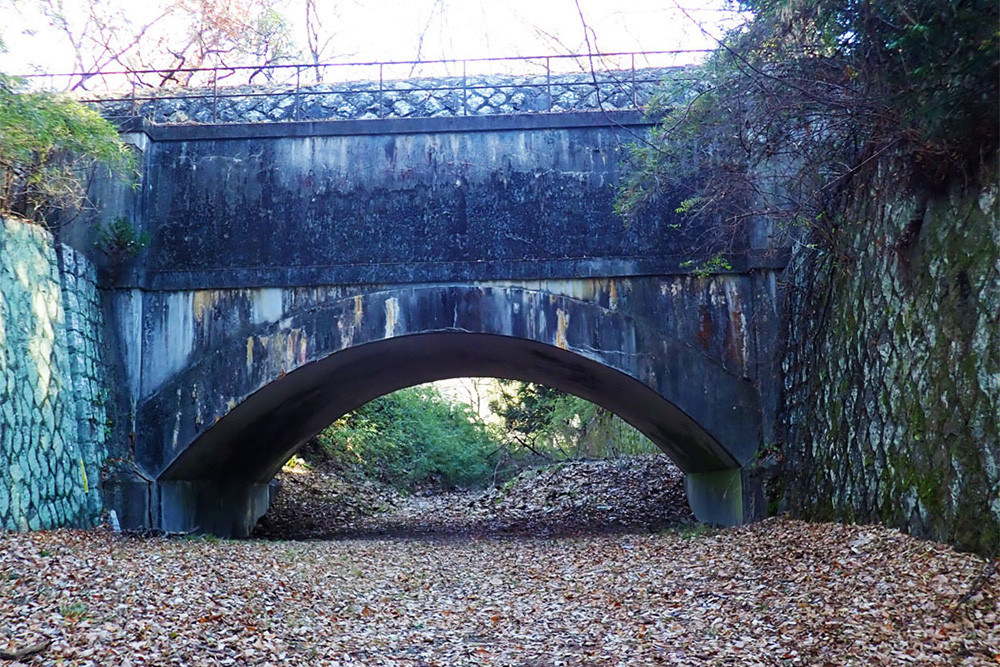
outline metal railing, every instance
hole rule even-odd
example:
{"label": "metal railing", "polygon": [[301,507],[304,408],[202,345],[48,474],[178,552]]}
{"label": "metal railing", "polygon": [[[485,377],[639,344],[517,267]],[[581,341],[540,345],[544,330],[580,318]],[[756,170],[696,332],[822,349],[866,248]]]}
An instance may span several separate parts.
{"label": "metal railing", "polygon": [[[544,91],[545,107],[530,109],[535,112],[554,111],[553,89],[592,88],[599,104],[603,88],[629,94],[632,108],[641,108],[640,89],[662,83],[662,71],[696,62],[708,53],[705,49],[585,54],[566,54],[489,58],[406,61],[342,62],[227,66],[164,69],[120,70],[80,73],[25,75],[39,87],[72,91],[78,101],[103,105],[127,103],[135,116],[144,104],[172,101],[203,101],[211,106],[211,123],[219,122],[220,104],[233,99],[292,97],[291,120],[300,120],[305,101],[314,96],[371,94],[377,97],[378,118],[387,116],[386,98],[398,93],[439,93],[461,95],[461,115],[470,115],[470,98],[481,91],[502,89]],[[96,83],[108,93],[97,94],[87,89]],[[369,72],[368,77],[353,77],[358,70]],[[393,76],[393,72],[409,69],[405,76]],[[430,78],[428,70],[438,70],[440,74]]]}

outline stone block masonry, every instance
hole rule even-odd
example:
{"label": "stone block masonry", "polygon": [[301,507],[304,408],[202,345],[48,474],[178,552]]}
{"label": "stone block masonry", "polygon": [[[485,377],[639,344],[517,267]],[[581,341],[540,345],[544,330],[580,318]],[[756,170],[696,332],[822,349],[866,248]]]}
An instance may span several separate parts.
{"label": "stone block masonry", "polygon": [[0,219],[0,529],[22,531],[94,524],[101,512],[100,470],[106,456],[107,428],[106,395],[100,336],[101,317],[95,269],[82,255],[55,242],[51,235],[39,227],[14,220]]}
{"label": "stone block masonry", "polygon": [[792,509],[809,518],[883,522],[988,555],[1000,553],[1000,212],[996,164],[981,173],[979,183],[958,184],[946,193],[900,196],[881,204],[868,199],[857,218],[865,223],[850,225],[852,262],[833,268],[819,255],[796,252],[790,270],[788,335],[790,346],[784,362],[787,482]]}
{"label": "stone block masonry", "polygon": [[292,85],[252,85],[220,88],[217,95],[211,88],[173,89],[139,89],[137,97],[114,95],[95,100],[103,115],[113,117],[141,116],[155,123],[177,124],[200,123],[248,123],[329,120],[367,120],[381,118],[453,117],[574,111],[631,110],[644,106],[664,82],[682,80],[689,75],[685,67],[670,67],[624,71],[583,72],[545,76],[492,75],[386,81],[381,88],[377,81],[314,84],[297,88]]}

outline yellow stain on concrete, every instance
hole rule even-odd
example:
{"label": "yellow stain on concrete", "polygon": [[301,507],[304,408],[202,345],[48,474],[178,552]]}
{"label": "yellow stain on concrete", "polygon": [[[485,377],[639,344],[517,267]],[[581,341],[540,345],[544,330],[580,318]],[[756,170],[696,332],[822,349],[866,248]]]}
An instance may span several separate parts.
{"label": "yellow stain on concrete", "polygon": [[200,323],[204,321],[206,312],[213,308],[223,297],[223,293],[218,290],[196,290],[193,295],[193,314],[195,321]]}
{"label": "yellow stain on concrete", "polygon": [[566,337],[566,332],[569,320],[569,315],[561,309],[557,309],[557,324],[556,339],[555,343],[557,347],[564,350],[568,349]]}
{"label": "yellow stain on concrete", "polygon": [[251,374],[253,366],[254,360],[254,337],[252,336],[247,338],[246,353],[246,368],[248,375]]}
{"label": "yellow stain on concrete", "polygon": [[353,297],[354,303],[354,327],[360,327],[363,316],[363,299],[362,295],[357,295]]}

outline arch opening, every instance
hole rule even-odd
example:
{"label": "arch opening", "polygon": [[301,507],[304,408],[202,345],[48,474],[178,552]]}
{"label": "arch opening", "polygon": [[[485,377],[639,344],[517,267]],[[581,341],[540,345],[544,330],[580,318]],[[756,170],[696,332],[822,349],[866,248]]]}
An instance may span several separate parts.
{"label": "arch opening", "polygon": [[377,397],[408,386],[450,378],[476,376],[507,378],[551,386],[599,405],[627,421],[662,449],[685,472],[689,503],[699,519],[730,525],[743,522],[742,466],[751,459],[760,439],[760,409],[756,389],[743,377],[683,342],[665,337],[655,324],[590,302],[523,288],[431,285],[370,292],[301,311],[228,338],[154,391],[138,409],[143,429],[136,457],[150,481],[150,523],[171,532],[199,531],[246,536],[270,503],[268,481],[302,444],[340,416]]}
{"label": "arch opening", "polygon": [[307,364],[261,388],[198,437],[164,470],[160,480],[218,480],[228,483],[265,484],[302,445],[341,416],[378,397],[409,386],[458,377],[495,377],[536,383],[549,386],[590,401],[614,413],[643,433],[687,473],[738,468],[740,464],[697,422],[645,384],[616,369],[582,355],[535,341],[491,334],[436,332],[395,337],[352,347]]}

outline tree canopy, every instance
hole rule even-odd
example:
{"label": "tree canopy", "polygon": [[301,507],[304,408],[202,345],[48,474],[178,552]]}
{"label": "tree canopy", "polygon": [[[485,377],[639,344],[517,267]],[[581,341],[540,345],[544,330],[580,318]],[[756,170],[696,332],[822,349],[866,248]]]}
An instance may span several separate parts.
{"label": "tree canopy", "polygon": [[747,0],[739,4],[753,19],[727,36],[712,57],[698,71],[694,88],[662,91],[653,108],[665,117],[650,142],[637,146],[631,154],[631,174],[619,199],[619,209],[626,217],[657,201],[660,191],[685,191],[688,197],[680,210],[734,229],[741,220],[760,214],[813,227],[821,237],[837,233],[829,224],[831,207],[854,180],[876,171],[891,156],[897,183],[938,187],[997,149],[1000,132],[1000,47],[998,43],[998,4],[993,0],[919,0],[915,2],[876,2],[869,0]]}
{"label": "tree canopy", "polygon": [[116,129],[96,112],[63,95],[28,90],[25,80],[0,74],[0,214],[14,214],[39,223],[50,222],[56,213],[71,214],[86,204],[85,185],[91,171],[99,166],[128,174],[134,163],[134,157],[128,147],[121,142]]}
{"label": "tree canopy", "polygon": [[154,0],[139,7],[101,0],[66,1],[62,0],[39,0],[20,11],[36,13],[71,49],[73,60],[72,69],[77,75],[68,81],[67,89],[84,89],[102,80],[102,72],[117,70],[159,70],[155,73],[133,74],[135,81],[152,86],[191,84],[192,68],[247,65],[266,66],[299,59],[302,55],[293,38],[291,27],[285,16],[284,0]]}

